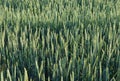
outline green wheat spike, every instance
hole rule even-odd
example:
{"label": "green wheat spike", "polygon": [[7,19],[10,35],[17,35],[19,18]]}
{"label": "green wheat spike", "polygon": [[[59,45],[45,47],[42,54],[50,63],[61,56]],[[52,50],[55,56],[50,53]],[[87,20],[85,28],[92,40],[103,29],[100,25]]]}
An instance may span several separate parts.
{"label": "green wheat spike", "polygon": [[28,74],[28,73],[25,67],[24,69],[24,81],[29,81],[28,77],[29,79]]}

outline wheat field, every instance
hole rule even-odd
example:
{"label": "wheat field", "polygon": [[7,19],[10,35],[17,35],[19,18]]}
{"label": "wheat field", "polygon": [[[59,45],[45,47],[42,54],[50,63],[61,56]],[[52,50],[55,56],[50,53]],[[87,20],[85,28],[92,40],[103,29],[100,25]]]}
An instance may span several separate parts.
{"label": "wheat field", "polygon": [[120,81],[120,0],[0,0],[0,81]]}

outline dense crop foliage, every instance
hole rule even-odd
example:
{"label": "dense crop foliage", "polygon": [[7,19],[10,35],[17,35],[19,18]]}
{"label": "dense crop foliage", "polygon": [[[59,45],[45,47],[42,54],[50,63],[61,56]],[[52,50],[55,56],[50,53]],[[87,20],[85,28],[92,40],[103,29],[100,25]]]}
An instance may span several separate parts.
{"label": "dense crop foliage", "polygon": [[59,81],[120,81],[120,0],[0,0],[0,81]]}

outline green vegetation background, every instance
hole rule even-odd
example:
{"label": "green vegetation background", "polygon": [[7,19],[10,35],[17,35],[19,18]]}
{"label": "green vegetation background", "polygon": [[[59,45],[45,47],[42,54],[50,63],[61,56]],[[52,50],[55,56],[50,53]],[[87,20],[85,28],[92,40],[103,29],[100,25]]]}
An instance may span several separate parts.
{"label": "green vegetation background", "polygon": [[120,0],[0,0],[0,76],[0,81],[6,81],[4,80],[11,81],[120,81]]}

